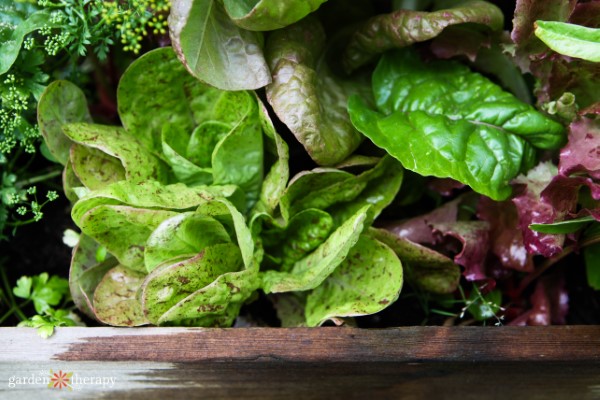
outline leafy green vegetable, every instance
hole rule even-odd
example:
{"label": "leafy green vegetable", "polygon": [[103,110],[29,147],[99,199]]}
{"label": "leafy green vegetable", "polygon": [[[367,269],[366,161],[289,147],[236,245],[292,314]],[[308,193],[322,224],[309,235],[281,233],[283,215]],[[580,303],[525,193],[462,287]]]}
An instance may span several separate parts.
{"label": "leafy green vegetable", "polygon": [[263,39],[260,33],[244,30],[235,25],[228,16],[220,2],[215,0],[173,0],[169,23],[173,45],[177,52],[180,59],[189,71],[200,80],[218,88],[226,90],[243,90],[260,88],[271,82],[271,77],[262,52],[262,45]]}
{"label": "leafy green vegetable", "polygon": [[595,221],[595,218],[591,216],[582,217],[553,223],[545,224],[530,224],[529,228],[537,232],[549,234],[564,234],[576,232],[591,222]]}
{"label": "leafy green vegetable", "polygon": [[63,126],[72,122],[92,122],[84,93],[75,85],[67,81],[61,80],[53,82],[47,87],[39,101],[38,110],[38,123],[41,131],[49,150],[52,154],[62,165],[66,165],[69,158],[69,152],[72,142],[64,133]]}
{"label": "leafy green vegetable", "polygon": [[352,123],[376,144],[385,149],[402,163],[404,167],[420,174],[453,178],[472,187],[476,191],[497,200],[506,199],[511,193],[510,180],[533,165],[533,146],[546,149],[559,147],[564,143],[563,127],[539,113],[532,107],[521,102],[480,75],[472,72],[465,66],[454,62],[437,61],[426,64],[412,51],[396,51],[385,54],[374,73],[373,88],[379,112],[373,111],[357,96],[350,97],[349,108]]}
{"label": "leafy green vegetable", "polygon": [[555,21],[543,21],[539,20],[535,22],[535,35],[545,43],[551,49],[561,54],[571,57],[575,57],[594,62],[600,62],[600,29],[590,28],[573,24]]}
{"label": "leafy green vegetable", "polygon": [[377,240],[365,235],[361,235],[358,241],[348,254],[347,258],[329,275],[325,281],[308,295],[306,306],[306,319],[308,326],[316,326],[333,317],[345,317],[372,314],[382,310],[398,298],[403,280],[401,262],[391,249]]}
{"label": "leafy green vegetable", "polygon": [[346,108],[347,99],[351,94],[360,93],[369,98],[367,83],[357,79],[341,79],[331,72],[324,57],[325,49],[325,33],[319,21],[315,18],[309,17],[284,29],[273,32],[269,37],[267,43],[266,56],[273,75],[273,82],[267,86],[267,98],[280,120],[284,122],[304,147],[314,161],[320,165],[334,165],[349,156],[360,144],[362,137],[354,128],[350,122]]}
{"label": "leafy green vegetable", "polygon": [[600,290],[600,244],[593,244],[595,245],[588,246],[583,249],[583,252],[586,268],[587,281],[589,286],[596,290]]}
{"label": "leafy green vegetable", "polygon": [[237,25],[245,29],[253,31],[268,31],[282,28],[300,20],[317,9],[325,0],[294,0],[282,2],[277,0],[245,0],[241,1],[233,0],[224,0],[223,2],[226,10],[233,22]]}
{"label": "leafy green vegetable", "polygon": [[45,339],[53,335],[55,327],[68,326],[73,326],[77,325],[78,318],[73,312],[63,309],[54,310],[54,309],[49,308],[45,310],[44,315],[35,315],[28,319],[20,322],[17,326],[21,327],[23,326],[35,328],[37,329],[38,335]]}
{"label": "leafy green vegetable", "polygon": [[344,54],[344,64],[347,71],[352,71],[373,59],[376,55],[394,48],[404,47],[414,43],[432,39],[441,33],[446,27],[459,24],[470,23],[481,24],[497,31],[502,29],[504,17],[501,10],[494,5],[485,1],[476,1],[462,2],[451,8],[430,12],[426,12],[407,10],[399,10],[389,14],[384,14],[370,19],[362,28],[355,32]]}

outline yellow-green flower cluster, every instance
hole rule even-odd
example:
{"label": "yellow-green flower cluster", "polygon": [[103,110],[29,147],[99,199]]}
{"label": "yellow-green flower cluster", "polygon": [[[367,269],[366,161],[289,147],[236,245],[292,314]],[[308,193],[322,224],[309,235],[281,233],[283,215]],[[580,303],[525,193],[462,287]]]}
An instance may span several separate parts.
{"label": "yellow-green flower cluster", "polygon": [[144,37],[150,32],[157,34],[166,34],[168,29],[166,18],[171,5],[170,0],[130,0],[125,2],[113,1],[104,1],[102,8],[102,17],[105,23],[118,29],[121,42],[124,46],[124,50],[138,54],[141,49],[141,43]]}

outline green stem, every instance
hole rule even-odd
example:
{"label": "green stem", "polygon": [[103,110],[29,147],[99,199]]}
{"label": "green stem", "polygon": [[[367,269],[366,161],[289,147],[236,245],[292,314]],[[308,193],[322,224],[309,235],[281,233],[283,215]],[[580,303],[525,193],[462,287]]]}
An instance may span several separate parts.
{"label": "green stem", "polygon": [[15,184],[15,187],[22,188],[25,186],[41,182],[61,175],[62,171],[62,169],[56,169],[52,171],[45,174],[36,176],[31,178],[20,181]]}

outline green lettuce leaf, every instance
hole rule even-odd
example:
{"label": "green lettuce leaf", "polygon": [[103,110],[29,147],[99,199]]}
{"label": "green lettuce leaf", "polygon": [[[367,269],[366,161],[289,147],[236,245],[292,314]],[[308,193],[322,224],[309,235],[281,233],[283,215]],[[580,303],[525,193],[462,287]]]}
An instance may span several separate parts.
{"label": "green lettuce leaf", "polygon": [[493,30],[498,31],[502,29],[504,17],[502,11],[496,6],[488,2],[475,0],[476,1],[463,2],[451,8],[430,12],[406,10],[399,10],[392,13],[378,16],[371,19],[360,29],[353,36],[344,53],[344,66],[350,72],[374,59],[376,55],[380,54],[390,49],[404,47],[414,43],[432,39],[441,33],[446,27],[459,24],[470,23],[480,24],[488,27]]}
{"label": "green lettuce leaf", "polygon": [[535,35],[551,49],[559,53],[570,57],[574,57],[593,62],[600,62],[600,29],[596,28],[590,28],[568,23],[553,21],[543,21],[539,20],[535,22]]}
{"label": "green lettuce leaf", "polygon": [[137,292],[141,285],[145,276],[143,273],[133,271],[120,265],[107,272],[94,292],[94,307],[96,317],[103,323],[114,326],[137,326],[149,324],[136,297]]}
{"label": "green lettuce leaf", "polygon": [[416,53],[404,50],[387,53],[381,60],[373,75],[373,88],[379,112],[372,110],[356,95],[349,100],[349,111],[353,124],[377,145],[383,148],[400,161],[405,168],[426,176],[447,177],[452,178],[470,186],[476,191],[497,200],[503,200],[511,194],[509,182],[521,172],[531,167],[534,159],[533,147],[548,149],[559,148],[564,142],[564,127],[539,113],[531,106],[520,101],[480,75],[472,72],[464,65],[448,61],[422,62]]}
{"label": "green lettuce leaf", "polygon": [[282,28],[287,26],[300,20],[317,9],[325,0],[288,0],[284,2],[277,0],[224,0],[223,3],[228,14],[235,24],[245,29],[253,31],[268,31]]}
{"label": "green lettuce leaf", "polygon": [[308,326],[317,326],[334,317],[348,317],[372,314],[380,311],[398,299],[403,282],[402,264],[394,252],[386,245],[366,235],[361,235],[357,243],[350,251],[346,259],[329,275],[325,281],[308,295],[306,306],[306,320]]}
{"label": "green lettuce leaf", "polygon": [[319,21],[315,18],[310,17],[288,27],[274,32],[268,38],[266,53],[273,76],[273,82],[267,86],[267,98],[280,120],[285,123],[316,163],[320,165],[334,165],[349,156],[360,144],[362,137],[354,128],[350,122],[346,108],[347,99],[353,93],[368,93],[367,85],[356,79],[342,79],[334,75],[329,69],[323,56],[325,51],[325,33]]}
{"label": "green lettuce leaf", "polygon": [[84,93],[75,85],[65,80],[58,80],[51,83],[46,89],[39,100],[38,107],[38,124],[47,146],[52,155],[63,165],[67,164],[69,157],[69,152],[72,142],[63,132],[63,126],[69,123],[78,122],[92,122],[87,103]]}
{"label": "green lettuce leaf", "polygon": [[365,206],[338,228],[318,247],[311,253],[294,264],[289,272],[281,272],[273,270],[265,271],[262,276],[262,287],[266,294],[294,291],[301,291],[313,289],[321,284],[347,256],[349,251],[356,243],[364,227],[364,222],[367,217],[368,206]]}
{"label": "green lettuce leaf", "polygon": [[96,124],[72,123],[63,126],[63,133],[74,142],[83,146],[74,146],[71,151],[71,162],[76,175],[89,189],[100,189],[111,183],[126,179],[133,183],[143,182],[149,180],[167,182],[167,169],[163,162],[144,148],[142,144],[130,136],[121,128]]}
{"label": "green lettuce leaf", "polygon": [[256,89],[264,86],[271,82],[271,76],[262,51],[262,34],[241,29],[231,21],[220,2],[213,0],[173,0],[169,20],[172,43],[181,61],[196,78],[220,89],[227,90],[241,90]]}

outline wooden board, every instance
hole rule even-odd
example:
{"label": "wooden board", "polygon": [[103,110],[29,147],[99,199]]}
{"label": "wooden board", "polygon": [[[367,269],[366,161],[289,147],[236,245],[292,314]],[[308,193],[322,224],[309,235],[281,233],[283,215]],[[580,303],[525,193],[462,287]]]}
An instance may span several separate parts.
{"label": "wooden board", "polygon": [[[214,329],[184,328],[60,328],[51,339],[40,339],[32,328],[0,328],[0,399],[104,398],[129,399],[199,398],[206,399],[387,399],[600,399],[600,327],[592,326],[566,327],[413,327],[378,330],[363,330],[351,328],[286,329],[268,328]],[[51,370],[74,374],[69,378],[72,389],[48,388]]]}

